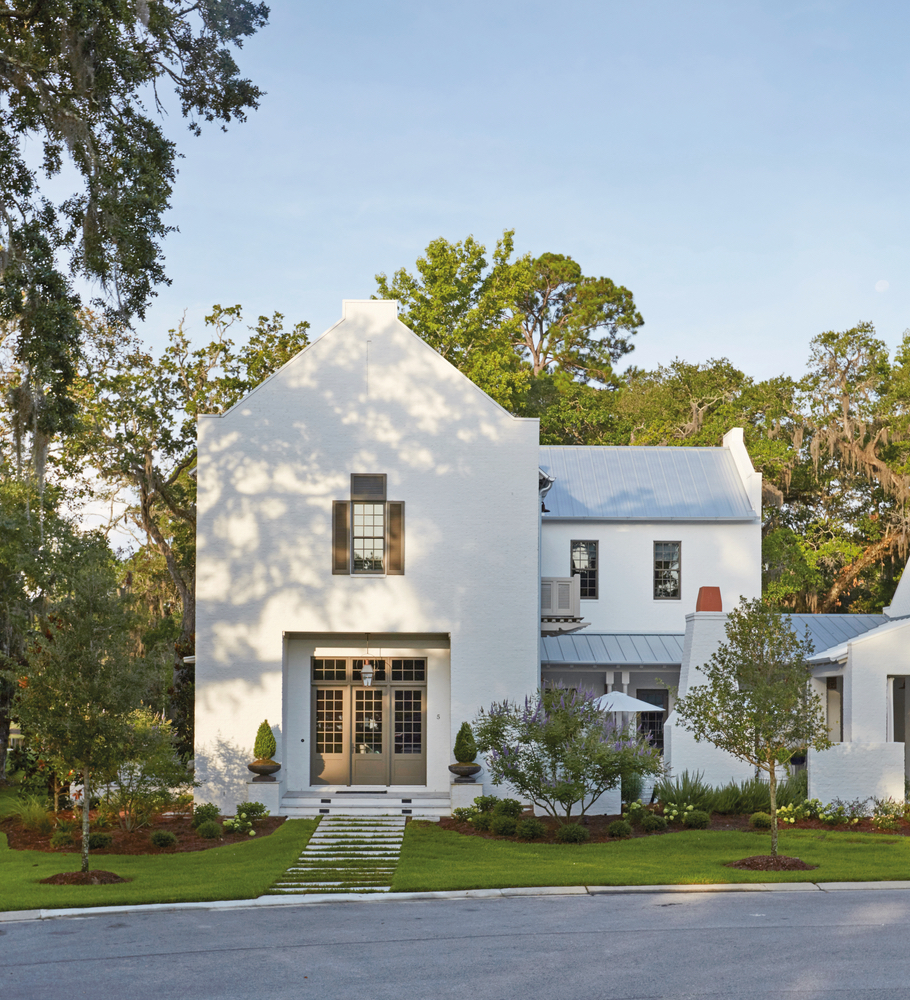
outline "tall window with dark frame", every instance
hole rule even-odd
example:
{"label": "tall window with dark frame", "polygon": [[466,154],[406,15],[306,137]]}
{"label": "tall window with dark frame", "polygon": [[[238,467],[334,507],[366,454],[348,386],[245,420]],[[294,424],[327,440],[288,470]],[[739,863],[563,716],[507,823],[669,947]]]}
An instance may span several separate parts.
{"label": "tall window with dark frame", "polygon": [[571,545],[571,576],[580,576],[580,599],[597,599],[598,593],[597,571],[598,567],[598,541],[576,541],[572,540]]}
{"label": "tall window with dark frame", "polygon": [[404,502],[386,500],[386,474],[352,474],[350,500],[333,502],[333,539],[332,570],[334,575],[402,575],[404,571]]}
{"label": "tall window with dark frame", "polygon": [[654,545],[653,568],[653,595],[655,600],[670,600],[681,599],[681,541],[655,541]]}

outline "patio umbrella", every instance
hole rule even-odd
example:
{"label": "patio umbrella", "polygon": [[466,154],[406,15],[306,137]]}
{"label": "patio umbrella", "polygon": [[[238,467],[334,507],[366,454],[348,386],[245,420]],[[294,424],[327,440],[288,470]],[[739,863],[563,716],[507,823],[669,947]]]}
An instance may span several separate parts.
{"label": "patio umbrella", "polygon": [[648,703],[630,696],[622,692],[614,691],[595,699],[594,703],[602,710],[615,713],[650,712],[662,712],[661,706]]}

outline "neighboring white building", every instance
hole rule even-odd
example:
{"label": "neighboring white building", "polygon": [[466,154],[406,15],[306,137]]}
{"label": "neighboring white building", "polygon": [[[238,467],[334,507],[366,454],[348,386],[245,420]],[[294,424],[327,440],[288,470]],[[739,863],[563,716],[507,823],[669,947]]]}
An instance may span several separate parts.
{"label": "neighboring white building", "polygon": [[[601,693],[617,688],[655,705],[641,720],[661,744],[676,688],[685,691],[723,637],[723,609],[760,594],[761,478],[752,467],[739,428],[728,432],[721,448],[539,448],[537,421],[512,417],[398,321],[396,302],[345,301],[342,320],[224,415],[199,418],[197,566],[196,751],[198,796],[229,809],[248,796],[253,737],[265,717],[278,738],[279,781],[254,785],[254,795],[276,811],[295,816],[374,807],[416,815],[447,814],[452,804],[451,748],[459,725],[495,700],[521,698],[548,681]],[[885,616],[804,616],[821,650],[868,632],[868,649]],[[674,771],[704,769],[711,780],[740,774],[668,725],[667,758]],[[902,720],[877,741],[904,739],[903,689],[882,678]],[[866,715],[847,680],[843,682],[845,720]]]}

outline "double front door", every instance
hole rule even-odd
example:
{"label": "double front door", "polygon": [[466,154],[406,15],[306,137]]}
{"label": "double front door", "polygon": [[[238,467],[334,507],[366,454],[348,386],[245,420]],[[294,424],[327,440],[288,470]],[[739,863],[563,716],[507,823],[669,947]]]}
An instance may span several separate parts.
{"label": "double front door", "polygon": [[311,782],[315,785],[421,785],[426,783],[426,661],[411,659],[372,660],[373,678],[370,686],[363,685],[361,671],[363,660],[317,658],[313,660]]}

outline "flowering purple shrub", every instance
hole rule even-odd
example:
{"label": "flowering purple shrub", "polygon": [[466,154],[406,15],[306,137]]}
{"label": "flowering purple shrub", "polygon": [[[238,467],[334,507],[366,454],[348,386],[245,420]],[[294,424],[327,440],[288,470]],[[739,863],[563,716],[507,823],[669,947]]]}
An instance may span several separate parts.
{"label": "flowering purple shrub", "polygon": [[603,792],[617,786],[625,775],[660,774],[662,767],[660,754],[650,743],[648,737],[618,724],[615,715],[603,711],[594,704],[591,694],[553,686],[541,690],[522,702],[495,702],[488,711],[481,711],[473,726],[478,749],[485,754],[488,771],[496,783],[507,782],[552,816],[567,823],[576,805],[582,817],[592,801]]}

